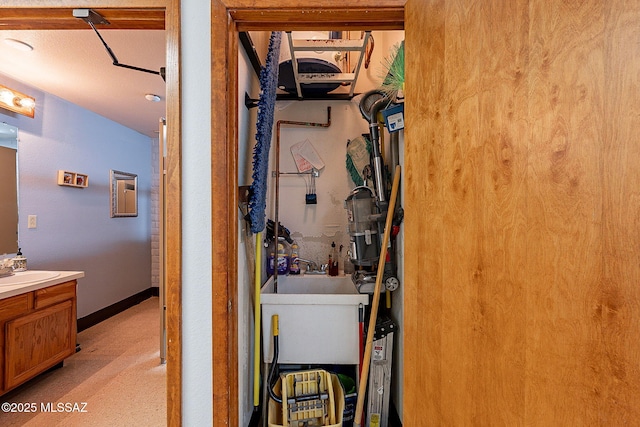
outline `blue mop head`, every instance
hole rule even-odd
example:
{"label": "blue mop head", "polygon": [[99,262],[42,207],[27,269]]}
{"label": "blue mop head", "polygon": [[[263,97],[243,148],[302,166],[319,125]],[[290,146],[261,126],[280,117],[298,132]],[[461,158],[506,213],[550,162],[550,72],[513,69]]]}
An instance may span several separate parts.
{"label": "blue mop head", "polygon": [[276,92],[278,81],[279,60],[281,39],[281,32],[272,32],[269,45],[265,66],[261,68],[259,79],[261,91],[258,103],[258,110],[256,140],[253,157],[253,165],[252,182],[250,191],[249,212],[250,228],[253,233],[257,233],[265,229],[266,192],[267,192],[269,151],[272,137],[272,131],[274,120],[274,111],[276,99]]}

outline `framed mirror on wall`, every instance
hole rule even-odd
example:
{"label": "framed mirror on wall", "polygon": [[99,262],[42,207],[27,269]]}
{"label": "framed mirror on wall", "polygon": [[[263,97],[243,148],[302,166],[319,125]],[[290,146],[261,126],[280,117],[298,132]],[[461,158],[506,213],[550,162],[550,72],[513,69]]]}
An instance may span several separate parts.
{"label": "framed mirror on wall", "polygon": [[111,208],[111,217],[134,217],[138,215],[137,202],[137,174],[128,173],[111,169],[110,174],[110,186]]}
{"label": "framed mirror on wall", "polygon": [[14,126],[9,125],[5,123],[0,123],[0,254],[15,253],[18,251],[18,174],[17,165],[17,137],[18,129]]}

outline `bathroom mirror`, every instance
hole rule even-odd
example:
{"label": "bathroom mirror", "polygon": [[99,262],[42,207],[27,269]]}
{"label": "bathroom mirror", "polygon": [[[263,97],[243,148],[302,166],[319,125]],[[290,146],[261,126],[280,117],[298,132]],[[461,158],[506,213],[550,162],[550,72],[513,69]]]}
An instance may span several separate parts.
{"label": "bathroom mirror", "polygon": [[111,217],[133,217],[138,215],[137,208],[137,174],[123,172],[111,169],[110,174],[111,212]]}
{"label": "bathroom mirror", "polygon": [[18,129],[14,126],[9,125],[5,123],[0,123],[0,255],[8,253],[16,253],[18,249],[18,186],[17,163],[17,137]]}

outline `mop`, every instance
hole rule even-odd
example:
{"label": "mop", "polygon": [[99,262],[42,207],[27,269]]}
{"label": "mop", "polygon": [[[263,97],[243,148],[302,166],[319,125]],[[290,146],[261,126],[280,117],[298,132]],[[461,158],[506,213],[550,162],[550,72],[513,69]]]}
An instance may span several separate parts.
{"label": "mop", "polygon": [[274,111],[276,99],[276,92],[278,81],[278,64],[281,36],[281,32],[272,32],[265,66],[261,70],[259,78],[261,91],[258,103],[258,113],[256,139],[257,143],[254,148],[251,193],[249,204],[249,216],[251,224],[251,232],[256,233],[261,232],[265,226],[265,219],[268,165],[270,146],[274,121]]}
{"label": "mop", "polygon": [[274,112],[278,79],[278,64],[280,52],[281,32],[272,32],[269,45],[265,66],[261,69],[259,79],[261,91],[258,103],[258,116],[257,121],[256,144],[254,148],[252,182],[250,190],[249,209],[249,217],[251,233],[256,233],[255,295],[254,302],[254,408],[258,408],[260,401],[260,383],[259,379],[260,371],[260,296],[261,280],[260,276],[262,233],[265,227],[265,219],[268,166],[270,146],[274,121]]}

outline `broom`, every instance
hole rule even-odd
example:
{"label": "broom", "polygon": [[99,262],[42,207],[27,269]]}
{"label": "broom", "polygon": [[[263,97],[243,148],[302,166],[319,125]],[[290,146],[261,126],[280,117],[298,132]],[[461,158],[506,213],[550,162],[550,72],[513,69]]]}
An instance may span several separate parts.
{"label": "broom", "polygon": [[391,55],[384,60],[382,64],[384,77],[383,82],[380,88],[393,102],[398,102],[404,99],[404,93],[403,95],[405,78],[404,63],[404,40],[402,42],[393,46]]}

